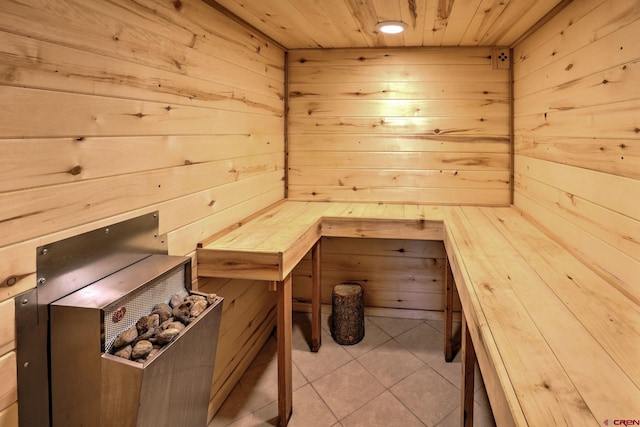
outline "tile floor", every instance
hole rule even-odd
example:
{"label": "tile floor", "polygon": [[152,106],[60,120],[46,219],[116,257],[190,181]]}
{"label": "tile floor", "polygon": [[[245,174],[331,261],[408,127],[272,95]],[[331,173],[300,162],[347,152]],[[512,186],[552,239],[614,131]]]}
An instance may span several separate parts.
{"label": "tile floor", "polygon": [[[365,338],[358,344],[351,346],[340,346],[332,340],[329,330],[329,316],[323,314],[322,347],[318,353],[309,352],[310,332],[310,315],[305,313],[293,313],[293,414],[289,423],[290,427],[420,426],[460,426],[460,355],[451,363],[445,363],[443,357],[443,321],[405,319],[367,316],[365,320]],[[239,427],[276,425],[277,407],[277,380],[276,343],[272,336],[265,345],[211,422],[208,427],[234,426]],[[495,426],[484,387],[477,369],[474,414],[474,426]]]}

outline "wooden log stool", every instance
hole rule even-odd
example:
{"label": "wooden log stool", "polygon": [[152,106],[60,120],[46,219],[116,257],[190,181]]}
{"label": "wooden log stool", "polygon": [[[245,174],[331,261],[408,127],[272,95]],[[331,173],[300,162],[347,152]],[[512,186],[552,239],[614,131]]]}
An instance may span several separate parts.
{"label": "wooden log stool", "polygon": [[352,345],[361,341],[364,337],[364,293],[360,284],[347,282],[334,286],[332,293],[332,312],[331,329],[332,337],[337,344],[344,345]]}

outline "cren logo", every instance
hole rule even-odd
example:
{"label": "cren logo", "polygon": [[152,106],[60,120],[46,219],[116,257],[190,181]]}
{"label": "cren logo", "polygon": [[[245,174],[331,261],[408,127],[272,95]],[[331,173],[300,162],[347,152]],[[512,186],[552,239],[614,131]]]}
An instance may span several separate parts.
{"label": "cren logo", "polygon": [[607,419],[602,422],[606,426],[640,426],[640,419]]}

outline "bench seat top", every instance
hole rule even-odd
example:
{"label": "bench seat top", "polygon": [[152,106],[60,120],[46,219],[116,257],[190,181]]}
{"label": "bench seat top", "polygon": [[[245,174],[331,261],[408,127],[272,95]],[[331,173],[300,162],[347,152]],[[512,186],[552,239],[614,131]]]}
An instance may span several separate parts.
{"label": "bench seat top", "polygon": [[605,420],[640,420],[640,308],[612,284],[606,281],[512,207],[472,207],[304,202],[284,201],[203,242],[198,252],[198,275],[205,276],[273,280],[282,280],[321,236],[394,238],[443,240],[495,417],[498,425],[554,426],[559,425],[603,425]]}

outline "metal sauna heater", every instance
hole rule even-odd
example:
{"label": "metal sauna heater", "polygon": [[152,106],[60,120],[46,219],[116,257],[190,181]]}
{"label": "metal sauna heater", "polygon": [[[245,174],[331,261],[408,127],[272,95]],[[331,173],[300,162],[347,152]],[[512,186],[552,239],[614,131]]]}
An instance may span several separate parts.
{"label": "metal sauna heater", "polygon": [[[156,304],[169,302],[172,297],[198,294],[191,290],[191,258],[143,252],[153,246],[161,253],[164,244],[153,227],[151,237],[143,238],[154,243],[140,245],[140,236],[134,238],[138,243],[132,245],[130,224],[120,224],[39,249],[42,256],[63,255],[66,260],[53,262],[54,268],[47,268],[46,261],[41,264],[52,280],[40,280],[35,295],[23,295],[16,298],[16,308],[21,307],[24,320],[18,323],[20,426],[89,427],[132,427],[155,426],[205,427],[206,423],[223,299],[210,295],[208,307],[188,324],[177,336],[145,361],[135,361],[113,355],[111,350],[117,335],[134,326],[139,319],[150,314]],[[37,351],[48,347],[48,373],[34,366]],[[24,323],[32,320],[28,313],[31,300],[37,301],[37,327],[32,330]],[[36,331],[48,329],[48,344],[42,344],[42,334]],[[51,283],[58,284],[52,294]],[[68,293],[69,283],[74,290]]]}

